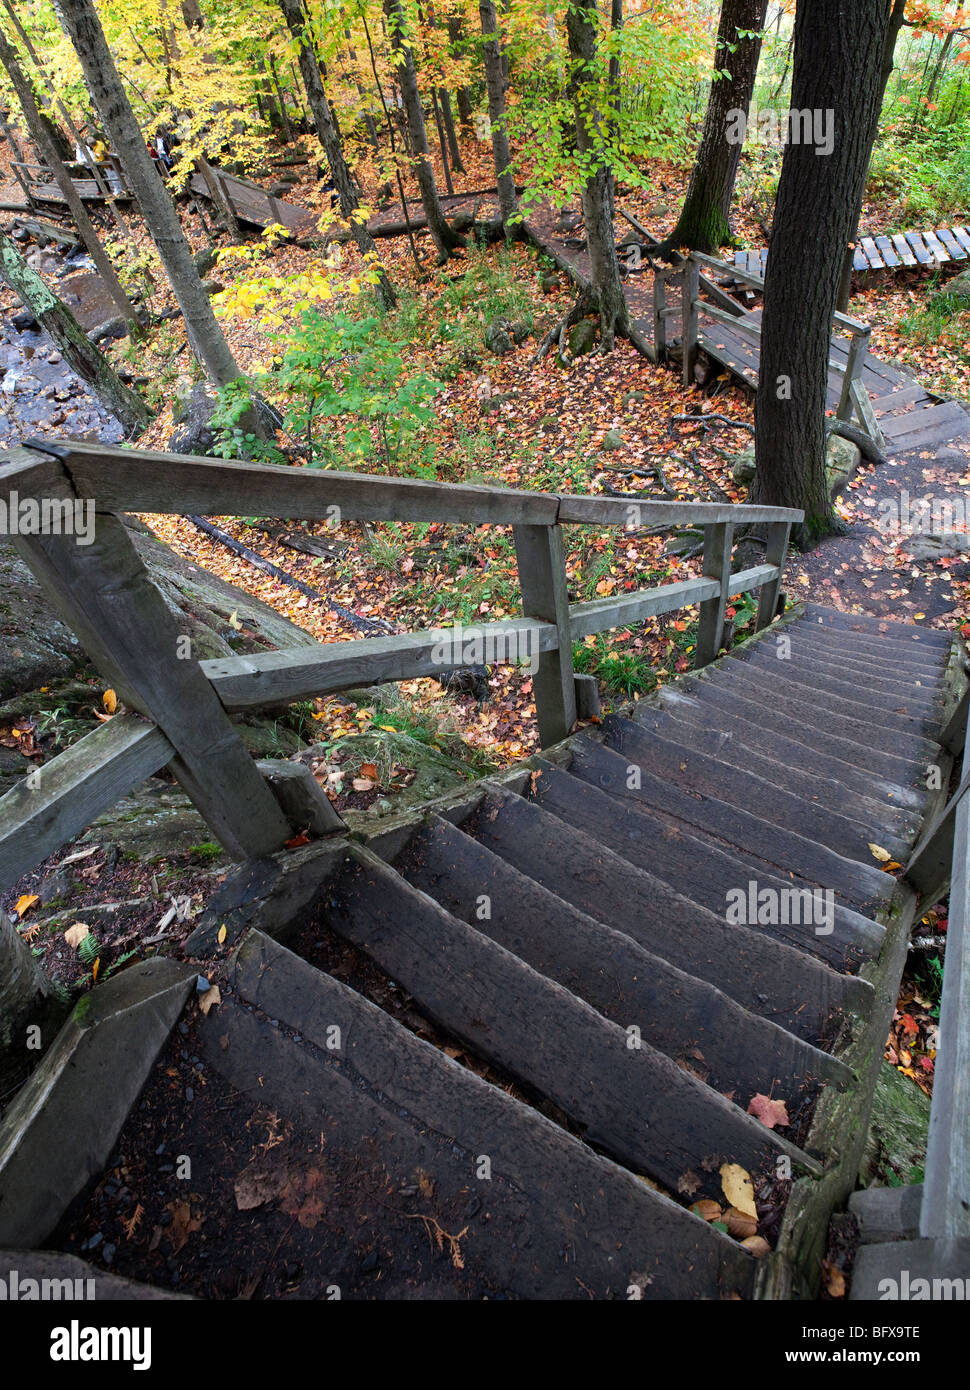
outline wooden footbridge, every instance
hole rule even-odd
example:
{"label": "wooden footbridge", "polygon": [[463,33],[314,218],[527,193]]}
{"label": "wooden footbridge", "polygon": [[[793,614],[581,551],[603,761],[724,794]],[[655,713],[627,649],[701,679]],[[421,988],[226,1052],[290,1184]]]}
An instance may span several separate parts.
{"label": "wooden footbridge", "polygon": [[[700,350],[747,388],[756,389],[760,367],[761,311],[739,301],[737,293],[754,298],[763,292],[767,251],[737,252],[733,263],[695,253],[686,259],[675,254],[672,266],[654,271],[649,258],[660,244],[635,216],[621,213],[636,232],[617,246],[626,296],[633,324],[652,349],[656,360],[680,367],[686,385],[692,385]],[[930,448],[970,432],[970,416],[958,402],[937,399],[900,368],[879,358],[870,351],[871,326],[837,312],[833,324],[827,405],[839,418],[861,430],[880,453]],[[526,223],[531,239],[581,286],[589,283],[589,258],[578,217],[567,226],[552,208],[541,208]],[[929,249],[956,262],[962,259],[970,235],[963,227],[933,234],[907,233],[908,262],[900,249],[898,265],[934,265]]]}
{"label": "wooden footbridge", "polygon": [[[22,1263],[49,1241],[68,1202],[98,1175],[201,970],[222,992],[190,1044],[238,1097],[283,1115],[327,1167],[328,1217],[300,1258],[326,1266],[348,1296],[373,1297],[352,1256],[358,1226],[340,1224],[345,1187],[375,1194],[364,1224],[379,1235],[385,1289],[421,1280],[423,1296],[558,1298],[790,1298],[816,1293],[829,1213],[851,1198],[912,924],[952,881],[945,982],[926,1182],[908,1193],[905,1228],[883,1210],[878,1228],[901,1239],[862,1251],[858,1289],[888,1269],[921,1268],[947,1278],[970,1269],[970,798],[961,771],[968,707],[965,653],[943,633],[804,604],[784,613],[782,583],[792,510],[546,494],[34,442],[0,458],[0,498],[88,500],[98,515],[93,545],[62,535],[18,535],[15,545],[121,700],[123,711],[0,800],[0,881],[7,889],[143,779],[167,767],[228,850],[243,862],[189,938],[186,961],[147,960],[100,986],[38,1068],[0,1124],[0,1246]],[[238,712],[438,670],[442,633],[424,632],[200,662],[180,659],[176,619],[135,554],[120,513],[253,514],[320,520],[339,508],[342,519],[510,526],[518,562],[523,616],[480,628],[499,660],[532,662],[542,755],[423,807],[350,833],[301,763],[253,763],[232,720]],[[697,606],[696,672],[598,725],[578,728],[572,645],[585,636]],[[702,525],[706,548],[698,577],[614,598],[570,604],[562,551],[565,527],[650,528]],[[758,593],[757,635],[730,655],[721,655],[729,597]],[[416,1275],[407,1261],[416,1222],[452,1254]],[[764,527],[764,563],[737,570],[734,533]],[[251,1234],[273,1218],[270,1199],[232,1215]],[[245,1109],[225,1159],[228,1184],[240,1172]],[[331,974],[323,940],[340,942],[357,965]],[[189,1244],[176,1261],[182,1291],[200,1287]],[[767,1097],[785,1103],[770,1127],[755,1115]],[[135,1243],[121,1242],[111,1274],[123,1275]],[[904,868],[895,878],[873,857],[873,844]]]}

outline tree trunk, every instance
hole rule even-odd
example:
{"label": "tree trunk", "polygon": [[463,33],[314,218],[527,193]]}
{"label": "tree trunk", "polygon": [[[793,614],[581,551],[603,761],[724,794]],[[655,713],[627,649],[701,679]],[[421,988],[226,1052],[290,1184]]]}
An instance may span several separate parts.
{"label": "tree trunk", "polygon": [[[725,136],[730,127],[729,113],[742,110],[747,118],[762,46],[760,34],[764,26],[768,0],[723,0],[715,54],[715,78],[712,82],[700,147],[678,223],[664,243],[664,251],[685,246],[711,254],[730,239],[729,214],[743,143],[729,143]],[[758,31],[757,39],[737,39],[737,30]],[[716,77],[717,73],[725,71],[731,75]]]}
{"label": "tree trunk", "polygon": [[74,184],[63,163],[35,101],[32,86],[20,66],[14,49],[0,29],[0,59],[15,90],[32,138],[40,156],[50,167],[88,251],[118,311],[126,320],[133,335],[140,335],[141,329],[136,312],[125,293],[112,263],[101,243]]}
{"label": "tree trunk", "polygon": [[447,192],[449,196],[454,196],[454,187],[451,174],[449,153],[436,89],[432,87],[431,97],[432,101],[432,108],[436,125]]}
{"label": "tree trunk", "polygon": [[53,994],[53,987],[39,966],[30,949],[6,913],[0,910],[0,1052],[23,1045],[26,1040],[17,1037],[19,1030],[26,1025],[42,1003]]}
{"label": "tree trunk", "polygon": [[390,45],[396,64],[396,75],[400,86],[412,151],[415,158],[414,169],[430,233],[438,251],[439,263],[447,261],[454,250],[465,244],[463,238],[453,231],[444,216],[434,177],[412,49],[406,37],[404,16],[400,0],[383,0]]}
{"label": "tree trunk", "polygon": [[109,139],[121,161],[129,185],[136,198],[183,313],[190,345],[216,386],[223,387],[241,375],[212,309],[170,196],[156,170],[112,58],[92,0],[57,0],[57,13],[77,53],[89,89]]}
{"label": "tree trunk", "polygon": [[457,173],[466,173],[458,140],[450,94],[446,87],[440,87],[439,94],[442,114],[453,170]]}
{"label": "tree trunk", "polygon": [[[868,182],[868,168],[871,163],[872,150],[878,133],[878,126],[887,87],[895,65],[895,52],[898,38],[905,21],[905,11],[907,0],[894,0],[886,41],[881,74],[881,87],[877,112],[872,126],[868,157],[866,182]],[[855,248],[861,220],[865,189],[864,184],[843,266],[842,275],[836,308],[847,314],[851,297],[851,285],[854,266]]]}
{"label": "tree trunk", "polygon": [[582,193],[582,206],[591,270],[592,307],[600,314],[600,350],[607,353],[613,349],[617,333],[629,336],[629,318],[619,270],[612,217],[612,175],[596,133],[608,116],[595,108],[589,89],[595,80],[596,42],[596,0],[574,0],[567,11],[567,32],[574,71],[571,81],[575,117],[576,147],[581,161],[592,168]]}
{"label": "tree trunk", "polygon": [[280,0],[281,9],[288,28],[298,45],[299,62],[318,137],[327,159],[339,201],[342,218],[346,221],[362,255],[376,258],[379,277],[377,288],[378,295],[386,310],[395,307],[397,300],[393,289],[380,262],[375,242],[366,228],[354,215],[359,205],[359,198],[343,153],[341,142],[326,95],[316,54],[307,37],[301,0]]}
{"label": "tree trunk", "polygon": [[491,139],[502,223],[507,237],[517,235],[518,204],[514,175],[511,170],[511,154],[506,125],[506,89],[502,69],[497,15],[494,0],[480,0],[479,7],[482,31],[484,38],[482,49],[486,80]]}
{"label": "tree trunk", "polygon": [[[449,46],[452,58],[456,59],[461,56],[464,42],[464,23],[461,16],[449,16],[446,21],[449,38]],[[456,100],[461,126],[467,131],[472,131],[474,124],[470,95],[466,86],[461,85],[456,88]]]}
{"label": "tree trunk", "polygon": [[25,306],[48,333],[73,371],[87,383],[102,402],[120,421],[129,437],[137,437],[152,419],[151,412],[143,400],[122,382],[105,356],[89,339],[71,312],[21,256],[14,243],[0,232],[0,279],[17,294]]}
{"label": "tree trunk", "polygon": [[854,0],[850,9],[842,0],[818,0],[796,11],[792,109],[834,113],[834,141],[831,155],[818,154],[813,143],[790,142],[785,151],[768,258],[762,328],[760,378],[756,401],[756,473],[752,502],[805,509],[802,544],[840,529],[830,506],[826,469],[824,425],[832,323],[844,253],[865,183],[871,133],[881,95],[881,69],[890,14],[886,0]]}
{"label": "tree trunk", "polygon": [[186,28],[196,28],[200,29],[204,27],[204,19],[199,0],[181,0],[181,8]]}

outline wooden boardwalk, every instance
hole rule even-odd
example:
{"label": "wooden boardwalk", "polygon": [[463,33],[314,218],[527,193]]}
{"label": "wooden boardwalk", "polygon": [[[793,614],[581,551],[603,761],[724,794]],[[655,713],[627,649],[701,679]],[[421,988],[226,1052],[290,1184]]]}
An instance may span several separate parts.
{"label": "wooden boardwalk", "polygon": [[[946,441],[970,433],[970,414],[958,403],[933,397],[905,370],[866,351],[861,381],[871,400],[888,451],[895,453],[938,446]],[[578,282],[588,281],[591,271],[588,252],[579,221],[544,205],[528,218],[527,227],[532,240]],[[700,344],[704,351],[749,389],[756,389],[760,367],[760,343],[745,329],[707,318],[701,310]],[[649,341],[653,341],[654,273],[642,252],[649,248],[631,236],[619,246],[625,293],[633,322]],[[734,266],[747,277],[763,275],[767,251],[736,252]],[[839,406],[845,375],[833,367],[829,373],[827,406],[832,410]],[[844,365],[849,357],[850,339],[837,333],[832,337],[831,360]],[[912,265],[927,264],[927,234],[909,233],[910,243],[917,241],[923,246],[918,260],[915,246],[911,252]],[[747,309],[737,302],[737,323],[760,324],[761,308]],[[680,317],[675,314],[670,321],[668,345],[677,348]],[[676,277],[668,293],[667,305],[676,310],[681,300]],[[726,291],[735,287],[728,262],[717,282]],[[970,256],[955,238],[958,230],[970,244],[970,236],[962,226],[952,233],[954,244],[966,259]],[[947,244],[936,234],[942,251]],[[961,256],[953,249],[952,260],[960,260]]]}
{"label": "wooden boardwalk", "polygon": [[[931,231],[917,231],[861,237],[855,248],[854,271],[862,273],[890,269],[925,267],[929,268],[970,260],[970,231],[963,225]],[[734,264],[741,270],[764,276],[768,253],[766,248],[743,250],[734,252]]]}

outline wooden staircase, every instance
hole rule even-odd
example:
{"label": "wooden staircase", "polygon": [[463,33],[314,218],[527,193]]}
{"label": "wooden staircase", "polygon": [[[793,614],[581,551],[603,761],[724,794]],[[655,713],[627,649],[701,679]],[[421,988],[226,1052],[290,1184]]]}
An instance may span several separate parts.
{"label": "wooden staircase", "polygon": [[[210,1026],[212,1063],[240,1084],[275,1031],[298,1035],[292,1067],[321,1109],[363,1104],[346,1093],[355,1084],[368,1096],[359,1134],[377,1135],[393,1124],[398,1170],[428,1162],[428,1131],[447,1141],[429,1171],[443,1190],[480,1191],[481,1209],[464,1243],[466,1265],[494,1272],[505,1251],[506,1292],[512,1296],[578,1297],[574,1280],[600,1297],[625,1297],[646,1269],[642,1298],[712,1298],[813,1292],[829,1210],[853,1188],[875,1080],[904,962],[915,897],[873,856],[872,844],[905,862],[930,804],[926,766],[947,761],[936,740],[953,701],[951,645],[945,635],[809,606],[727,658],[533,760],[526,771],[484,783],[398,827],[329,850],[300,913],[287,915],[283,890],[270,893],[253,921],[289,940],[306,920],[361,952],[456,1048],[490,1066],[516,1098],[472,1075],[377,1007],[252,929],[223,966],[224,1005]],[[721,1203],[723,1164],[738,1164],[752,1176],[761,1224],[777,1248],[765,1261],[690,1210],[702,1198]],[[726,904],[752,888],[768,903],[832,903],[822,918],[779,911],[782,921],[733,920]],[[233,940],[233,913],[217,902],[188,948],[225,957]],[[791,1124],[771,1130],[747,1111],[755,1095],[784,1100]],[[323,1055],[323,1026],[342,1016],[354,1041],[350,1055]],[[530,1258],[517,1248],[521,1209],[509,1206],[511,1189],[530,1194]],[[491,1182],[474,1182],[472,1156],[491,1154]],[[503,1144],[497,1154],[491,1116],[500,1113]],[[229,941],[220,946],[214,932],[229,921]],[[287,1085],[270,1102],[287,1109]]]}

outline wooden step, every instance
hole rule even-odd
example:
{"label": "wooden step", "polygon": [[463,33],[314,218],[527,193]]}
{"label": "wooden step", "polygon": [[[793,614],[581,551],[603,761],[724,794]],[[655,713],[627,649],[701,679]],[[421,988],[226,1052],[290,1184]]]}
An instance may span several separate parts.
{"label": "wooden step", "polygon": [[883,425],[883,432],[891,452],[900,453],[935,447],[964,436],[970,431],[970,413],[961,405],[955,402],[946,402],[913,414],[886,420]]}
{"label": "wooden step", "polygon": [[924,388],[917,383],[872,400],[872,405],[875,412],[880,415],[884,412],[892,412],[923,401],[929,402],[930,398]]}
{"label": "wooden step", "polygon": [[838,731],[804,723],[784,709],[763,690],[741,691],[739,684],[716,684],[704,674],[679,683],[686,695],[712,710],[715,720],[723,713],[750,721],[753,727],[768,730],[803,744],[809,753],[816,751],[844,762],[874,776],[879,776],[910,790],[913,795],[925,795],[924,764],[875,749],[853,737],[846,737]]}
{"label": "wooden step", "polygon": [[792,636],[812,640],[818,650],[824,649],[832,660],[840,662],[844,659],[893,673],[897,678],[918,681],[932,688],[941,683],[946,663],[939,655],[922,648],[912,649],[893,641],[881,646],[881,640],[868,634],[833,629],[826,631],[810,620],[800,620],[791,625]]}
{"label": "wooden step", "polygon": [[[513,1297],[531,1299],[628,1298],[632,1278],[643,1270],[650,1274],[643,1298],[750,1297],[756,1264],[746,1250],[540,1115],[415,1036],[366,999],[259,933],[251,931],[226,968],[223,1003],[201,1023],[208,1061],[237,1088],[250,1093],[257,1077],[259,1094],[270,1109],[322,1137],[327,1150],[353,1159],[362,1174],[373,1170],[379,1188],[390,1193],[377,1226],[393,1249],[393,1233],[425,1218],[459,1239],[461,1257],[468,1271]],[[454,1266],[447,1257],[440,1262],[445,1298]],[[403,1185],[417,1191],[413,1197],[396,1195]],[[482,1155],[488,1158],[489,1175],[483,1179]],[[392,1254],[390,1275],[398,1274]]]}
{"label": "wooden step", "polygon": [[[874,841],[877,826],[854,821],[706,752],[653,733],[642,724],[610,714],[604,719],[601,731],[607,746],[654,777],[684,789],[697,798],[712,799],[743,810],[755,809],[759,818],[777,827],[786,828],[842,856],[868,864],[873,861],[868,845]],[[912,834],[902,837],[885,826],[877,827],[893,857],[905,856],[912,843]]]}
{"label": "wooden step", "polygon": [[751,670],[741,663],[731,663],[731,668],[715,666],[706,669],[697,684],[711,683],[749,699],[769,702],[790,718],[802,722],[807,728],[831,731],[838,736],[909,761],[910,765],[923,767],[934,760],[937,749],[934,743],[919,732],[907,732],[899,728],[874,727],[855,714],[847,714],[842,708],[821,708],[811,700],[809,692],[795,682],[785,682],[781,677],[771,678]]}
{"label": "wooden step", "polygon": [[707,1072],[703,1079],[718,1092],[731,1091],[743,1109],[754,1094],[795,1095],[816,1080],[848,1081],[850,1072],[831,1057],[760,1016],[753,1015],[708,982],[696,979],[643,949],[628,936],[579,911],[442,818],[434,815],[394,861],[394,869],[451,913],[584,1000],[605,1017],[623,1027],[636,1023],[645,1041],[684,1067]]}
{"label": "wooden step", "polygon": [[804,606],[804,619],[829,630],[864,633],[881,640],[898,642],[912,648],[927,648],[942,657],[948,657],[953,640],[946,634],[929,628],[905,624],[864,614],[849,614],[811,602],[806,602]]}
{"label": "wooden step", "polygon": [[[803,625],[796,628],[790,627],[779,633],[778,642],[785,640],[792,655],[803,651],[818,669],[834,676],[841,672],[841,679],[853,681],[857,689],[864,681],[865,687],[881,693],[909,695],[915,692],[924,697],[930,707],[939,708],[944,702],[942,671],[927,675],[920,666],[911,674],[874,674],[874,659],[860,652],[857,647],[837,648],[831,637]],[[768,651],[776,652],[776,642],[768,641],[763,644]]]}
{"label": "wooden step", "polygon": [[876,689],[875,679],[848,677],[843,669],[841,678],[833,674],[843,668],[831,663],[820,664],[814,652],[801,645],[793,645],[786,659],[782,659],[765,644],[758,642],[736,647],[725,665],[729,667],[731,661],[739,661],[769,677],[776,675],[819,693],[820,699],[827,705],[837,700],[850,714],[854,708],[860,710],[863,717],[868,710],[874,721],[885,727],[898,727],[885,721],[904,720],[911,726],[931,735],[938,731],[942,697],[939,685],[931,689],[924,685],[913,685],[906,694]]}
{"label": "wooden step", "polygon": [[832,807],[855,823],[872,827],[883,827],[902,843],[913,843],[921,828],[921,817],[891,802],[881,802],[859,795],[843,783],[824,778],[815,769],[807,770],[801,760],[778,760],[765,751],[765,739],[759,742],[757,729],[751,742],[743,743],[735,738],[731,728],[706,728],[697,722],[680,717],[677,706],[663,707],[640,701],[631,715],[637,725],[659,736],[752,774],[821,809]]}
{"label": "wooden step", "polygon": [[[816,1045],[830,1035],[833,1022],[843,1008],[866,1008],[870,990],[862,980],[835,972],[756,927],[727,924],[727,898],[720,916],[701,908],[655,876],[637,868],[609,848],[595,843],[534,805],[511,795],[487,797],[473,820],[461,827],[497,854],[582,911],[605,922],[689,974],[710,981],[749,1011],[772,1019],[781,1026]],[[600,750],[604,758],[612,759],[625,772],[626,762],[607,750]],[[580,763],[580,773],[587,771],[594,756]],[[736,886],[747,885],[747,874]]]}
{"label": "wooden step", "polygon": [[898,738],[903,748],[912,747],[914,741],[930,742],[937,726],[936,720],[920,711],[901,711],[896,708],[888,708],[877,698],[870,705],[860,698],[859,686],[839,681],[837,690],[832,686],[825,694],[824,702],[819,700],[817,683],[811,681],[808,662],[781,661],[769,655],[767,659],[749,656],[742,648],[723,661],[721,669],[732,678],[740,677],[756,686],[761,686],[785,699],[792,698],[822,706],[818,711],[823,717],[834,716],[864,724],[870,721],[883,734],[890,734]]}
{"label": "wooden step", "polygon": [[552,1101],[592,1144],[673,1190],[689,1171],[697,1173],[701,1191],[713,1196],[720,1191],[719,1166],[734,1161],[754,1172],[765,1171],[782,1152],[811,1169],[814,1165],[798,1150],[649,1045],[631,1046],[627,1031],[408,884],[393,869],[362,846],[350,846],[355,862],[328,884],[326,920],[331,927],[363,951],[408,992],[428,1017],[533,1093]]}
{"label": "wooden step", "polygon": [[[646,805],[613,798],[595,786],[542,759],[535,760],[542,775],[530,779],[529,795],[538,805],[647,872],[661,878],[681,894],[718,915],[724,914],[728,891],[740,883],[754,881],[777,892],[794,887],[819,887],[798,876],[781,878],[751,853],[731,852],[696,828],[689,831],[651,811]],[[878,957],[885,934],[883,926],[837,903],[831,935],[808,932],[798,923],[781,924],[765,930],[795,948],[820,959],[839,971],[855,973],[864,962]]]}
{"label": "wooden step", "polygon": [[[678,681],[658,690],[656,698],[660,706],[680,720],[703,731],[729,734],[733,742],[756,753],[762,753],[784,766],[797,767],[806,774],[844,787],[857,797],[875,799],[877,804],[896,804],[912,815],[920,816],[927,799],[927,791],[881,777],[820,749],[811,743],[775,731],[735,710],[726,698],[720,705],[696,698],[696,691]],[[637,719],[639,706],[634,706],[633,718]],[[804,739],[811,737],[802,730]]]}
{"label": "wooden step", "polygon": [[645,804],[690,826],[697,826],[736,850],[755,845],[759,856],[783,874],[797,873],[824,887],[832,889],[843,902],[869,916],[889,902],[894,880],[861,862],[844,858],[832,850],[790,830],[765,821],[753,813],[725,803],[712,796],[696,796],[645,771],[635,772],[629,759],[591,740],[579,739],[570,747],[574,757],[569,770],[612,794]]}

